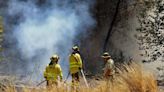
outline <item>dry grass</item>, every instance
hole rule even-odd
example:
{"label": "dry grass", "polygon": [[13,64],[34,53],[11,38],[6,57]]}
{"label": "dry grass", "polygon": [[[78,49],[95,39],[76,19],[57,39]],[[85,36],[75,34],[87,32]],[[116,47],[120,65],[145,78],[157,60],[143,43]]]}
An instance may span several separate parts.
{"label": "dry grass", "polygon": [[[96,87],[86,88],[85,86],[81,87],[78,88],[78,92],[158,92],[158,89],[157,84],[154,77],[151,74],[144,72],[140,66],[136,64],[132,64],[130,65],[125,65],[121,68],[117,69],[118,70],[118,74],[116,74],[114,79],[113,83],[105,81],[106,80],[101,80],[99,81],[99,85],[95,86]],[[20,87],[15,87],[11,84],[8,85],[10,86],[6,86],[3,88],[3,92],[37,92],[77,92],[69,89],[71,88],[67,86],[63,84],[63,85],[57,88],[58,87],[53,87],[52,89],[38,88],[30,88],[24,87],[18,88]],[[1,88],[2,90],[2,87]]]}

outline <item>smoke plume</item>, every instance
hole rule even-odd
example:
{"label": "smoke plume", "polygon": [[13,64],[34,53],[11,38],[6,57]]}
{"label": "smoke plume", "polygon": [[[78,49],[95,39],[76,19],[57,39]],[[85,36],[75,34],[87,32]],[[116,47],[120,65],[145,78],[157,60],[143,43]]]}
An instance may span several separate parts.
{"label": "smoke plume", "polygon": [[[7,14],[11,16],[19,15],[20,17],[16,24],[14,26],[12,30],[13,34],[11,35],[16,39],[17,43],[16,46],[19,51],[21,54],[20,56],[22,61],[21,62],[25,63],[28,67],[26,71],[27,71],[34,74],[36,76],[36,80],[42,76],[45,66],[50,62],[49,58],[54,54],[58,54],[60,57],[60,63],[64,73],[64,75],[66,75],[68,71],[68,56],[71,50],[71,48],[74,44],[78,44],[80,43],[76,43],[78,38],[78,35],[84,34],[89,31],[89,27],[90,28],[94,25],[94,21],[92,17],[90,12],[90,8],[92,7],[94,2],[89,0],[38,0],[9,0],[8,3],[8,9]],[[22,68],[22,70],[17,67],[19,70],[24,71]],[[32,76],[31,73],[30,76]]]}

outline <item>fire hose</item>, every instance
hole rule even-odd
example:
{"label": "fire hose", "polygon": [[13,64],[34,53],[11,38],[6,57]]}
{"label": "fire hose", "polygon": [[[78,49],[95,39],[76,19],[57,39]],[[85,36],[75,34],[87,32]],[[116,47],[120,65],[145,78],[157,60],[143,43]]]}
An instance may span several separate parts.
{"label": "fire hose", "polygon": [[87,87],[88,89],[89,87],[89,86],[85,76],[83,70],[81,68],[81,73],[83,77],[85,84]]}

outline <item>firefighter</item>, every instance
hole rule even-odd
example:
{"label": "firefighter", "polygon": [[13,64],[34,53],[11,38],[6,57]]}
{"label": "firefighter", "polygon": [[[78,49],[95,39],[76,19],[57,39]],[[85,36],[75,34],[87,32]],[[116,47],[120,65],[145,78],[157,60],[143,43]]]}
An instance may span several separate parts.
{"label": "firefighter", "polygon": [[58,81],[59,77],[61,82],[62,81],[63,73],[62,75],[62,70],[59,64],[58,65],[59,57],[58,55],[53,55],[50,59],[51,61],[47,67],[46,68],[44,72],[44,76],[47,82],[47,86],[49,87],[53,87],[51,86],[56,85],[57,87],[58,83]]}
{"label": "firefighter", "polygon": [[72,49],[73,51],[69,56],[70,69],[70,73],[72,77],[72,85],[79,85],[80,80],[79,77],[79,73],[82,68],[82,60],[80,55],[79,48],[78,46],[74,46]]}
{"label": "firefighter", "polygon": [[104,60],[105,64],[104,70],[103,68],[104,72],[103,74],[104,76],[107,80],[113,81],[113,77],[115,72],[114,68],[115,66],[114,67],[114,62],[111,58],[111,57],[108,52],[106,52],[101,56]]}

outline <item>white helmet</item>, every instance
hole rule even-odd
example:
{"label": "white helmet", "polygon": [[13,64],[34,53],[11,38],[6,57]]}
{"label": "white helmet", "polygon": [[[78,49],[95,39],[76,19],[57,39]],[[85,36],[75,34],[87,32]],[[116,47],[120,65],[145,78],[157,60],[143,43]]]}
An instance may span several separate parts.
{"label": "white helmet", "polygon": [[55,54],[56,55],[54,55],[49,59],[51,60],[55,60],[53,59],[59,60],[59,56]]}

